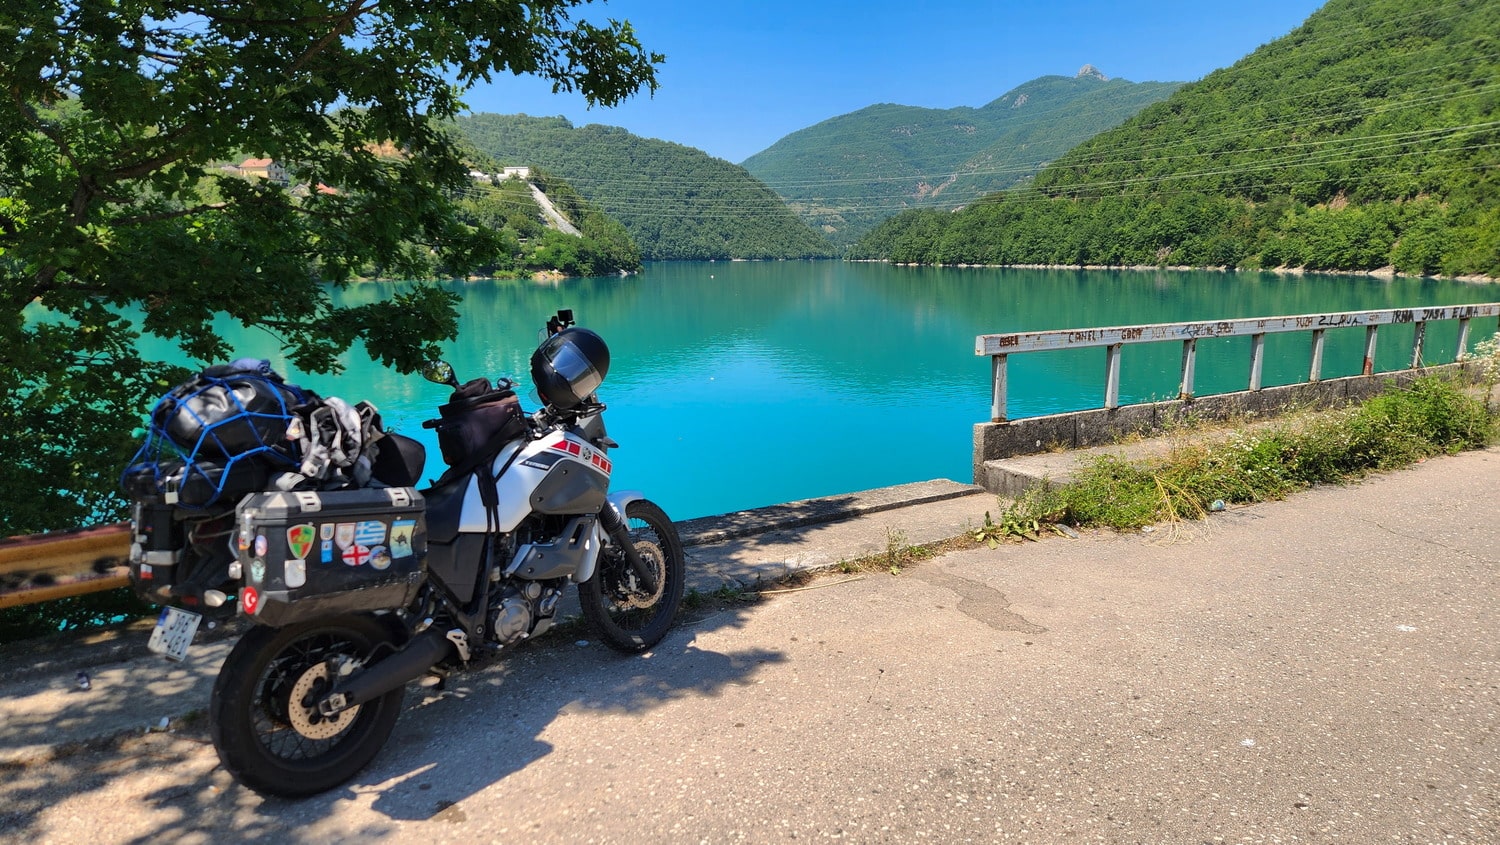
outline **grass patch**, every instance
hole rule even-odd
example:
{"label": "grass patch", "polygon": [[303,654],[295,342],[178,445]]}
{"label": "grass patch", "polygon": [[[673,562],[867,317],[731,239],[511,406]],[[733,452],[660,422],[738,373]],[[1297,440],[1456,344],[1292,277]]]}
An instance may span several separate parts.
{"label": "grass patch", "polygon": [[898,576],[904,569],[940,554],[944,549],[944,543],[912,545],[902,530],[886,528],[886,548],[882,551],[852,560],[840,561],[836,568],[839,572],[847,574],[879,571]]}
{"label": "grass patch", "polygon": [[1380,395],[1356,407],[1316,414],[1252,434],[1238,432],[1214,441],[1181,445],[1160,458],[1132,463],[1112,454],[1096,457],[1080,468],[1069,485],[1037,487],[1010,505],[996,524],[988,521],[975,538],[988,543],[1011,537],[1034,537],[1048,525],[1094,526],[1130,530],[1157,523],[1203,518],[1216,501],[1243,504],[1280,499],[1315,484],[1348,482],[1373,472],[1404,467],[1428,457],[1482,447],[1496,440],[1496,417],[1457,383],[1431,376]]}
{"label": "grass patch", "polygon": [[689,590],[683,595],[680,608],[684,613],[697,613],[756,603],[759,599],[759,593],[755,589],[728,584],[711,591]]}

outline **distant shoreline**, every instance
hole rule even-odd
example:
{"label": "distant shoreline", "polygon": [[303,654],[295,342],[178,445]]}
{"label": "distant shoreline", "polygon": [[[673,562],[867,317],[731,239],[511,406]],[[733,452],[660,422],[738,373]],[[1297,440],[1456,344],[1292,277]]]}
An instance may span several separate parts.
{"label": "distant shoreline", "polygon": [[1360,276],[1389,279],[1399,278],[1439,280],[1483,284],[1500,283],[1500,278],[1477,274],[1452,276],[1408,274],[1396,271],[1391,267],[1363,270],[1308,269],[1301,267],[1282,267],[1249,269],[1220,266],[1154,265],[1089,265],[1067,264],[929,264],[914,262],[892,262],[886,259],[844,259],[852,263],[884,263],[902,267],[926,267],[960,269],[1023,269],[1107,271],[1112,270],[1145,271],[1258,272],[1266,272],[1281,275],[1304,275],[1310,273],[1327,275]]}

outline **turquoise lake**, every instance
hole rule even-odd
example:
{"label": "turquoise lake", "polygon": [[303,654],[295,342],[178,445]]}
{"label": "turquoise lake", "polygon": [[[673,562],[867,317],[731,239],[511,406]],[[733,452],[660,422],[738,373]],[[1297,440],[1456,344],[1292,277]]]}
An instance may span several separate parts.
{"label": "turquoise lake", "polygon": [[[1478,303],[1500,300],[1493,287],[1448,281],[1259,273],[918,268],[822,261],[806,262],[653,263],[637,276],[566,280],[451,283],[464,297],[459,341],[445,351],[461,378],[509,376],[520,380],[532,409],[527,366],[541,323],[559,308],[573,308],[579,323],[601,333],[612,350],[611,370],[600,392],[611,436],[616,439],[614,488],[642,490],[678,519],[931,478],[969,481],[972,426],[989,415],[989,360],[972,354],[978,334]],[[430,478],[441,471],[435,440],[420,425],[447,396],[445,388],[379,368],[358,351],[347,356],[348,371],[337,377],[303,375],[286,366],[274,339],[260,331],[226,327],[239,355],[270,358],[291,379],[324,394],[378,404],[389,427],[428,443]],[[1102,406],[1105,353],[1091,350],[1011,356],[1009,414],[1015,418]],[[1177,389],[1180,343],[1126,346],[1122,363],[1121,402],[1173,397]],[[1247,384],[1249,338],[1199,342],[1197,387],[1200,394],[1243,389]],[[1309,338],[1300,334],[1267,338],[1264,384],[1285,384],[1306,378]],[[1330,330],[1322,374],[1332,377],[1359,372],[1363,330]],[[1403,326],[1381,330],[1377,370],[1399,370],[1409,361],[1413,329]],[[1430,326],[1424,356],[1432,364],[1453,360],[1456,326]],[[337,295],[348,303],[386,296],[391,286],[365,283]],[[1487,319],[1474,327],[1471,343],[1496,331]]]}

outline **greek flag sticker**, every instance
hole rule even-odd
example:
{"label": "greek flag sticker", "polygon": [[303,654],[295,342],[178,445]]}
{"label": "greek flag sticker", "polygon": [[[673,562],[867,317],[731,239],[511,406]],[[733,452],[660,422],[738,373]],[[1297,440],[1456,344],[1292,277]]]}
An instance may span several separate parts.
{"label": "greek flag sticker", "polygon": [[356,545],[370,547],[384,544],[386,539],[386,524],[378,520],[360,521],[356,527],[354,540]]}

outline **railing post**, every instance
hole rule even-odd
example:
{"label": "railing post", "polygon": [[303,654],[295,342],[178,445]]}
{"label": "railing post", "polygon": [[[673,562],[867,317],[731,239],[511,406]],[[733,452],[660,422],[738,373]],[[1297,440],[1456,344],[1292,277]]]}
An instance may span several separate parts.
{"label": "railing post", "polygon": [[1262,333],[1251,335],[1251,357],[1249,381],[1248,389],[1253,392],[1261,390],[1264,353],[1264,347],[1265,335]]}
{"label": "railing post", "polygon": [[1193,397],[1196,358],[1196,338],[1190,338],[1183,341],[1183,350],[1179,399],[1188,400]]}
{"label": "railing post", "polygon": [[1371,376],[1374,372],[1376,347],[1378,335],[1378,325],[1371,325],[1367,327],[1362,371],[1363,376]]}
{"label": "railing post", "polygon": [[1007,407],[1007,354],[1002,354],[992,355],[992,396],[991,423],[1001,423],[1006,421]]}
{"label": "railing post", "polygon": [[1425,337],[1426,322],[1419,321],[1415,323],[1415,327],[1413,347],[1410,368],[1415,369],[1422,367],[1422,354]]}
{"label": "railing post", "polygon": [[1324,347],[1325,329],[1315,329],[1312,333],[1312,343],[1310,372],[1308,382],[1313,383],[1319,382],[1321,378],[1321,370]]}
{"label": "railing post", "polygon": [[1470,318],[1465,317],[1459,319],[1459,331],[1455,361],[1462,361],[1466,356],[1466,352],[1470,331]]}
{"label": "railing post", "polygon": [[1104,409],[1111,410],[1117,409],[1119,405],[1119,393],[1120,365],[1122,344],[1117,343],[1106,346],[1106,372]]}

